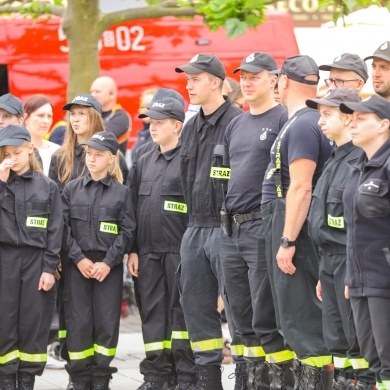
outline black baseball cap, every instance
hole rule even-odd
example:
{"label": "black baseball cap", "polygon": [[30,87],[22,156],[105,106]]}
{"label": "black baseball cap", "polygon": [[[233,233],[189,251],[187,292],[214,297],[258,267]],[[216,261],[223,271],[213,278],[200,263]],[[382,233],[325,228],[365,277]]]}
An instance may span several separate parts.
{"label": "black baseball cap", "polygon": [[116,137],[113,133],[106,131],[101,131],[103,132],[98,132],[93,135],[90,140],[83,145],[87,145],[93,148],[101,151],[106,150],[110,151],[115,156],[119,148],[119,145]]}
{"label": "black baseball cap", "polygon": [[314,99],[310,99],[306,100],[306,104],[309,108],[318,109],[318,105],[324,105],[328,106],[339,107],[341,103],[346,102],[360,102],[361,99],[357,92],[349,88],[335,88],[337,89],[332,89],[327,92],[322,98]]}
{"label": "black baseball cap", "polygon": [[243,59],[240,66],[233,71],[233,74],[241,70],[247,71],[253,73],[258,73],[267,70],[271,71],[277,69],[277,65],[274,59],[271,55],[264,53],[258,52],[256,53],[252,53]]}
{"label": "black baseball cap", "polygon": [[24,110],[23,105],[21,100],[15,96],[9,93],[5,94],[0,97],[0,107],[10,113],[10,114],[22,116],[24,115]]}
{"label": "black baseball cap", "polygon": [[[320,79],[319,74],[319,69],[315,61],[310,57],[306,55],[297,55],[288,58],[285,60],[281,69],[270,71],[271,74],[283,74],[292,80],[296,81],[300,83],[311,85],[317,85]],[[306,80],[305,77],[309,75],[317,75],[317,81],[311,80]]]}
{"label": "black baseball cap", "polygon": [[368,77],[368,73],[367,66],[363,59],[355,54],[345,53],[339,56],[334,59],[332,64],[323,65],[319,66],[320,70],[330,71],[332,67],[335,68],[345,70],[349,70],[353,71],[363,78],[366,83]]}
{"label": "black baseball cap", "polygon": [[189,64],[183,65],[176,68],[175,69],[176,72],[181,73],[183,72],[191,74],[196,74],[200,73],[205,72],[209,73],[224,80],[226,77],[226,72],[224,67],[222,63],[215,55],[211,54],[197,54],[190,60]]}
{"label": "black baseball cap", "polygon": [[176,99],[167,97],[160,100],[152,104],[152,107],[146,112],[139,115],[138,118],[143,118],[148,117],[152,119],[160,119],[173,118],[179,121],[184,122],[185,116],[184,105]]}
{"label": "black baseball cap", "polygon": [[348,113],[346,114],[351,114],[356,111],[357,112],[363,112],[372,113],[376,114],[379,118],[384,119],[390,119],[390,101],[381,97],[377,95],[373,95],[368,98],[358,103],[352,103],[346,102],[341,104],[340,107],[341,112]]}
{"label": "black baseball cap", "polygon": [[159,88],[153,96],[152,101],[144,106],[145,107],[150,109],[154,103],[162,99],[167,97],[176,99],[184,105],[184,100],[181,94],[176,91],[172,89],[163,88]]}
{"label": "black baseball cap", "polygon": [[22,145],[26,141],[31,142],[31,137],[30,133],[24,125],[18,124],[11,124],[4,127],[0,132],[0,146],[18,146]]}
{"label": "black baseball cap", "polygon": [[63,106],[63,110],[70,110],[73,104],[74,105],[79,105],[83,106],[92,107],[97,110],[101,115],[102,113],[102,108],[101,104],[96,98],[89,94],[81,93],[80,93],[70,102]]}
{"label": "black baseball cap", "polygon": [[365,60],[365,61],[369,59],[378,58],[385,60],[390,62],[390,41],[387,41],[382,44],[375,50],[374,54],[363,59]]}

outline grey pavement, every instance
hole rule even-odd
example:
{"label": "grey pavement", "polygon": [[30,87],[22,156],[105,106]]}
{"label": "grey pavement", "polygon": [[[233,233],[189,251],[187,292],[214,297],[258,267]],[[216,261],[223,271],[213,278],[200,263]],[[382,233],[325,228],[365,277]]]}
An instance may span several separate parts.
{"label": "grey pavement", "polygon": [[[139,364],[144,356],[143,342],[141,331],[141,325],[138,313],[134,311],[125,319],[121,319],[121,324],[119,340],[116,356],[111,365],[118,368],[118,372],[114,374],[110,386],[110,390],[136,390],[143,382],[143,378],[139,371]],[[36,378],[35,390],[51,390],[66,389],[68,382],[68,376],[65,369],[50,369],[46,368],[42,376]],[[234,390],[234,380],[227,377],[234,372],[234,364],[224,364],[222,373],[224,390]]]}

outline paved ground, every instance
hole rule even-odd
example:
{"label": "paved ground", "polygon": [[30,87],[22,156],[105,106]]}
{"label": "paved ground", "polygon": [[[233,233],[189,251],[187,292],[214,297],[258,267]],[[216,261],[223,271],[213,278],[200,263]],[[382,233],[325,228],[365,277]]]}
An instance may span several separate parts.
{"label": "paved ground", "polygon": [[[136,390],[142,383],[142,377],[139,372],[139,364],[144,355],[143,344],[140,321],[138,314],[134,312],[127,318],[121,321],[121,327],[117,353],[112,365],[118,368],[118,373],[114,374],[113,379],[110,385],[110,390]],[[37,377],[35,388],[37,390],[51,390],[66,389],[68,381],[68,375],[64,369],[57,370],[51,369],[46,369],[41,377]],[[223,365],[223,380],[224,390],[234,390],[234,379],[227,378],[234,370],[234,364]]]}

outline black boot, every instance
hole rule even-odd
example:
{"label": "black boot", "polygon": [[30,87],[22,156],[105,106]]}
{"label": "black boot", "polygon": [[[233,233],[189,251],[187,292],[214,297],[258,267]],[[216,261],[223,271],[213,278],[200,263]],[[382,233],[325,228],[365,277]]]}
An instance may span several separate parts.
{"label": "black boot", "polygon": [[358,380],[356,382],[355,380],[353,381],[350,380],[347,386],[346,385],[346,390],[372,390],[376,388],[377,387],[373,384],[367,384]]}
{"label": "black boot", "polygon": [[303,382],[303,390],[332,390],[333,386],[334,370],[333,364],[327,365],[320,368],[306,365],[302,364],[303,368],[303,372],[302,376]]}
{"label": "black boot", "polygon": [[235,372],[229,375],[228,378],[231,379],[235,378],[235,385],[234,390],[248,390],[247,383],[248,379],[247,372],[247,363],[245,362],[243,363],[236,363]]}
{"label": "black boot", "polygon": [[94,390],[109,390],[109,384],[110,378],[102,378],[98,379],[96,378],[92,380],[92,384],[91,389]]}
{"label": "black boot", "polygon": [[16,390],[16,374],[12,374],[14,375],[0,375],[0,389],[3,390]]}
{"label": "black boot", "polygon": [[73,386],[73,390],[90,390],[91,388],[91,382],[85,381],[72,380]]}
{"label": "black boot", "polygon": [[176,389],[177,381],[177,377],[173,375],[169,375],[168,379],[167,380],[167,390],[174,390]]}
{"label": "black boot", "polygon": [[254,369],[254,390],[269,390],[270,386],[270,382],[269,369],[268,364],[264,361],[255,361]]}
{"label": "black boot", "polygon": [[178,377],[178,385],[173,389],[182,390],[195,390],[196,386],[197,377],[196,374],[186,373],[180,373]]}
{"label": "black boot", "polygon": [[168,388],[168,383],[163,379],[165,378],[155,378],[158,380],[155,380],[151,378],[148,378],[152,380],[149,380],[145,379],[145,382],[136,390],[167,390]]}
{"label": "black boot", "polygon": [[283,363],[270,363],[269,366],[270,386],[270,390],[294,390],[295,382],[295,377],[293,367],[294,362],[295,361],[291,360]]}
{"label": "black boot", "polygon": [[247,384],[247,390],[254,390],[255,388],[255,362],[251,360],[247,360],[246,363]]}
{"label": "black boot", "polygon": [[198,366],[197,380],[197,384],[194,390],[223,390],[221,379],[221,366]]}
{"label": "black boot", "polygon": [[32,390],[34,389],[35,377],[35,376],[36,375],[25,372],[18,372],[18,389],[21,390]]}

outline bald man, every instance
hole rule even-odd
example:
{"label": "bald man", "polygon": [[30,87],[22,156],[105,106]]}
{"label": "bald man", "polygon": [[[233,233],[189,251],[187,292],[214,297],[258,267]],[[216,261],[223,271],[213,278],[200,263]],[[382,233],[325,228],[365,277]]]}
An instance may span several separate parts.
{"label": "bald man", "polygon": [[125,111],[117,101],[117,95],[118,91],[116,83],[114,79],[108,76],[102,76],[94,80],[91,86],[90,92],[102,105],[102,115],[105,125],[106,130],[112,132],[118,139],[120,149],[123,154],[125,154],[128,137],[128,133],[131,128],[131,119],[129,113]]}

